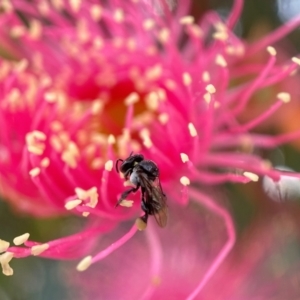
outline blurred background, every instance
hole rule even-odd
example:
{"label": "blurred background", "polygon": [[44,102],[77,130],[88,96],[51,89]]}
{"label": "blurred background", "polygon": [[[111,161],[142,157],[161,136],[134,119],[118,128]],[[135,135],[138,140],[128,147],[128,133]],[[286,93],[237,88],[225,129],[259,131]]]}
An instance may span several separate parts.
{"label": "blurred background", "polygon": [[[270,264],[271,271],[279,274],[300,265],[300,204],[299,181],[287,182],[287,185],[292,186],[294,192],[280,197],[275,193],[270,192],[270,183],[266,180],[244,185],[226,185],[225,191],[236,225],[238,237],[238,247],[243,248],[249,240],[253,240],[261,225],[266,223],[272,224],[271,228],[282,234],[282,244],[271,259],[276,264]],[[76,262],[71,263],[52,261],[35,257],[22,260],[13,260],[11,264],[15,271],[14,276],[8,277],[0,274],[0,300],[42,300],[65,299],[72,298],[65,284],[62,270],[66,268],[75,270]],[[297,15],[300,15],[300,0],[246,0],[241,19],[236,28],[236,33],[249,41],[255,40],[266,34]],[[25,232],[30,232],[32,240],[46,241],[65,235],[70,229],[80,225],[81,221],[74,217],[44,220],[33,219],[27,216],[23,216],[11,209],[5,201],[0,201],[0,225],[1,239],[8,240]],[[279,110],[278,114],[256,129],[258,132],[279,133],[288,132],[300,128],[300,89],[294,88],[292,97],[295,103],[284,110]],[[260,154],[277,166],[288,168],[300,172],[300,140],[272,151],[266,151]],[[213,9],[223,16],[227,16],[233,1],[205,0],[195,0],[192,11],[195,16],[200,17],[206,10]],[[300,30],[296,30],[280,43],[284,56],[290,57],[300,52]],[[269,103],[264,100],[264,93],[277,93],[280,87],[274,86],[260,94],[253,100],[247,112],[242,118],[249,119]],[[290,281],[300,287],[300,276],[296,274]],[[284,294],[281,298],[271,298],[285,300]],[[299,82],[299,78],[296,74],[295,80]]]}

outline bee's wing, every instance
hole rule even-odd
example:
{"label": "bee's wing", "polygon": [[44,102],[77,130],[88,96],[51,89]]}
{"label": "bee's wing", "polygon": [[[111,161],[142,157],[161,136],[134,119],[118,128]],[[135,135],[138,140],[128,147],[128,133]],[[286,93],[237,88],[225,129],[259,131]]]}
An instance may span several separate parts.
{"label": "bee's wing", "polygon": [[145,195],[145,200],[147,203],[150,211],[149,212],[150,215],[154,215],[155,218],[157,223],[160,227],[165,227],[167,223],[168,215],[168,211],[166,201],[167,199],[165,195],[162,190],[160,182],[158,177],[155,181],[150,181],[145,174],[141,173],[140,172],[140,178],[142,185],[145,189],[146,190]]}

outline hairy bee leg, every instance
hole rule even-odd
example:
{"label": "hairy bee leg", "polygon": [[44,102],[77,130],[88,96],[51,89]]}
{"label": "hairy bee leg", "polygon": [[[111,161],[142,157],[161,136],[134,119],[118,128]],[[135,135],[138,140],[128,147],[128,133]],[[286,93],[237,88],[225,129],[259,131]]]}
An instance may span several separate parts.
{"label": "hairy bee leg", "polygon": [[140,218],[146,225],[147,223],[149,214],[148,216],[148,213],[146,213],[141,217]]}
{"label": "hairy bee leg", "polygon": [[146,229],[147,225],[148,215],[148,213],[145,213],[144,215],[138,218],[137,218],[135,223],[138,229],[138,230],[142,231]]}
{"label": "hairy bee leg", "polygon": [[138,190],[140,186],[138,184],[137,186],[130,189],[122,193],[120,198],[116,204],[115,207],[119,206],[122,201],[125,200],[130,193],[135,192]]}

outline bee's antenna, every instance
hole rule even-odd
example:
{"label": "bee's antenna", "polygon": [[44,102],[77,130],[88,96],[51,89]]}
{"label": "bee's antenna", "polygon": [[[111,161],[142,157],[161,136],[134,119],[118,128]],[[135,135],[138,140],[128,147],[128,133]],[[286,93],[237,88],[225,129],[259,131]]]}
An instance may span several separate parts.
{"label": "bee's antenna", "polygon": [[133,153],[133,151],[131,152],[129,157],[131,157]]}
{"label": "bee's antenna", "polygon": [[124,160],[122,159],[118,159],[116,162],[116,170],[119,174],[119,169],[118,165],[119,161],[123,162]]}

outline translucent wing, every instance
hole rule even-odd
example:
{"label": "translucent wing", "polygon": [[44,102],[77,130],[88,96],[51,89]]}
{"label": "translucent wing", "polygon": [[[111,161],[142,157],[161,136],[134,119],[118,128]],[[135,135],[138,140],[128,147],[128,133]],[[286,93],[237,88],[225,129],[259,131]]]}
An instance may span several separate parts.
{"label": "translucent wing", "polygon": [[167,223],[168,215],[168,211],[166,201],[168,200],[162,190],[159,178],[157,178],[153,181],[148,179],[147,175],[142,172],[139,172],[139,178],[141,182],[141,186],[144,187],[145,191],[145,199],[144,197],[148,210],[149,208],[149,215],[153,215],[155,217],[157,224],[161,227],[165,227]]}

